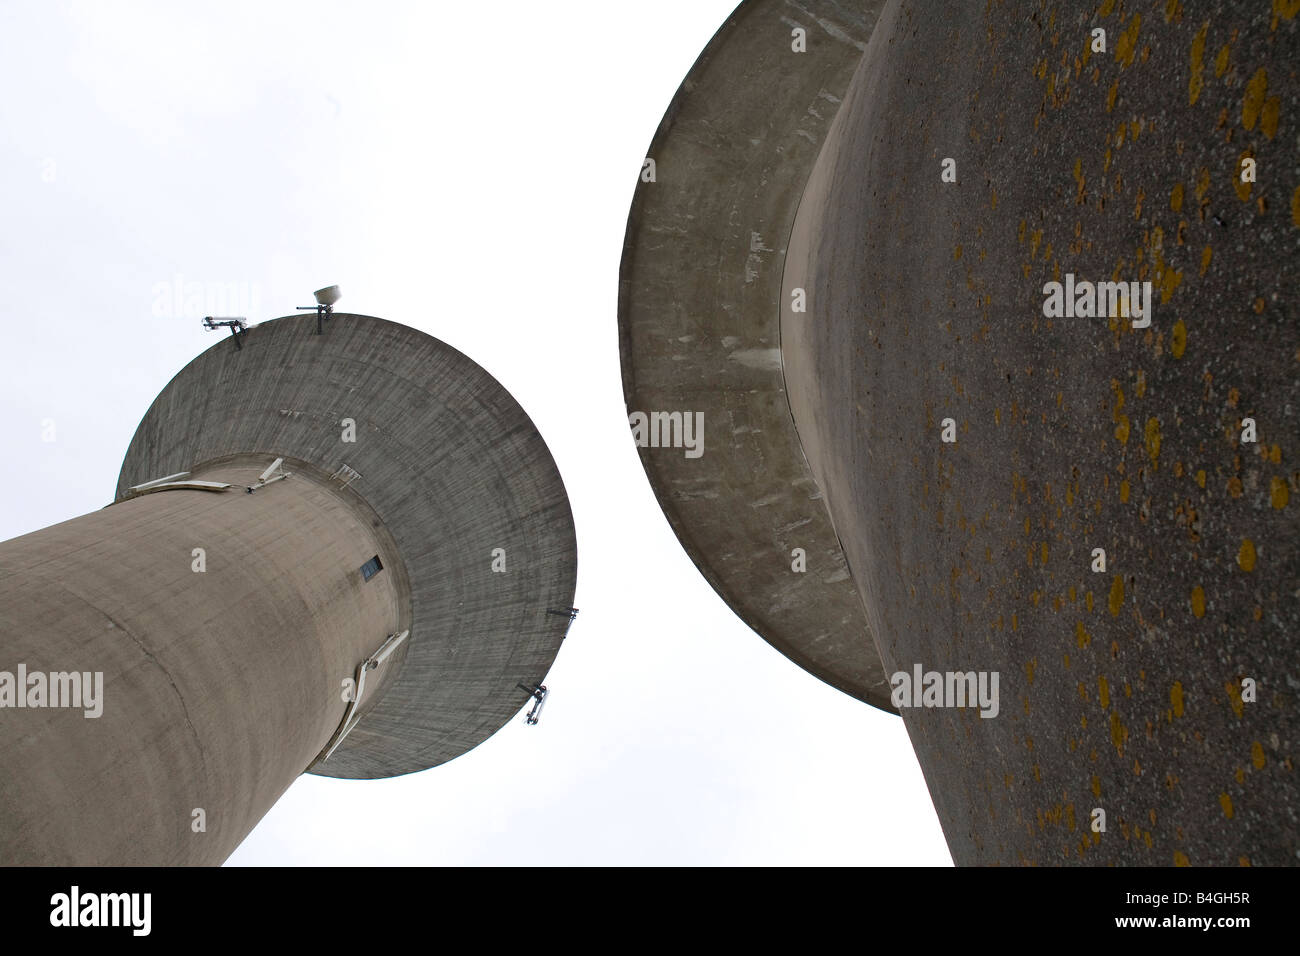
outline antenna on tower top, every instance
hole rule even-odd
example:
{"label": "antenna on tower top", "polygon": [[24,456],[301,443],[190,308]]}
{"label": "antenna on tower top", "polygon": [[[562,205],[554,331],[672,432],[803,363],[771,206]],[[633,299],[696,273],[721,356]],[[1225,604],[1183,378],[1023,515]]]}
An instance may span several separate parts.
{"label": "antenna on tower top", "polygon": [[333,304],[342,296],[338,285],[332,285],[318,290],[314,294],[317,303],[315,306],[295,307],[299,310],[304,310],[308,311],[315,310],[317,314],[317,327],[316,334],[321,334],[323,329],[323,321],[331,317]]}
{"label": "antenna on tower top", "polygon": [[237,349],[242,349],[241,334],[246,329],[246,317],[220,318],[209,316],[203,319],[203,324],[207,329],[212,330],[222,327],[230,327]]}

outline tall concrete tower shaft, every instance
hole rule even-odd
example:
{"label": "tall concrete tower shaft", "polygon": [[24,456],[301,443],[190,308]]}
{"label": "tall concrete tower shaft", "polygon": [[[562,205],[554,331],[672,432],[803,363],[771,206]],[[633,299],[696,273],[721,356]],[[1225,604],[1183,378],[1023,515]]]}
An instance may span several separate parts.
{"label": "tall concrete tower shaft", "polygon": [[559,475],[536,429],[502,387],[457,351],[415,330],[364,316],[335,315],[317,335],[315,316],[276,319],[217,344],[175,377],[146,415],[131,446],[113,505],[0,545],[0,864],[217,864],[225,859],[300,773],[377,778],[426,769],[470,749],[509,719],[541,684],[571,619],[576,563],[571,515]]}

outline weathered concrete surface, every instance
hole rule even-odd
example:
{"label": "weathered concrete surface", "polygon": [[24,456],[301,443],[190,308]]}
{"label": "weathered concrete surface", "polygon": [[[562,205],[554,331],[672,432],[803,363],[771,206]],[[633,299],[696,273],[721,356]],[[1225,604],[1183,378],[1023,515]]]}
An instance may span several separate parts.
{"label": "weathered concrete surface", "polygon": [[[336,312],[322,336],[314,335],[315,314],[290,316],[261,324],[245,333],[241,351],[227,338],[195,359],[162,391],[142,421],[125,458],[117,495],[129,487],[213,459],[250,452],[301,459],[330,474],[345,463],[363,476],[351,484],[391,534],[410,578],[412,633],[397,679],[329,761],[311,770],[327,776],[370,778],[414,772],[445,762],[477,745],[505,724],[529,698],[517,685],[541,683],[570,624],[568,617],[547,612],[572,605],[576,580],[576,539],[566,492],[546,444],[522,408],[494,378],[459,351],[417,330],[373,317]],[[492,551],[505,550],[507,573],[492,573]],[[343,442],[344,418],[356,421],[355,442]]]}
{"label": "weathered concrete surface", "polygon": [[[974,710],[909,708],[902,711],[957,863],[1296,864],[1300,848],[1295,760],[1300,614],[1298,315],[1300,220],[1300,5],[1293,2],[1036,3],[946,4],[941,19],[929,3],[894,1],[882,16],[802,203],[784,285],[809,287],[809,314],[787,317],[781,338],[793,409],[888,670],[999,671],[1001,714],[982,720]],[[1087,280],[1151,280],[1157,297],[1149,329],[1111,318],[1044,318],[1043,285],[1068,273]],[[1258,183],[1240,183],[1242,154],[1257,159]],[[942,158],[956,158],[959,184],[940,182]],[[1107,29],[1107,53],[1088,50],[1091,28]],[[1240,442],[1244,417],[1258,422],[1258,444]],[[942,419],[955,419],[957,443],[940,442]],[[1106,833],[1090,831],[1092,808],[1106,810]],[[1106,573],[1092,572],[1092,548],[1106,549]],[[1258,682],[1258,700],[1242,702],[1244,677]]]}
{"label": "weathered concrete surface", "polygon": [[[779,302],[785,245],[806,177],[865,45],[880,2],[754,0],[739,6],[700,56],[670,106],[646,154],[656,162],[655,182],[639,181],[629,218],[620,275],[619,327],[627,412],[703,412],[704,454],[688,459],[681,447],[641,447],[641,459],[659,502],[682,545],[710,584],[751,628],[793,661],[830,684],[877,707],[889,709],[889,690],[823,502],[801,453],[784,391],[779,350]],[[792,52],[792,29],[806,30],[807,53]],[[806,551],[807,572],[792,571],[794,548]]]}
{"label": "weathered concrete surface", "polygon": [[[339,683],[391,633],[409,625],[410,605],[397,554],[371,526],[370,515],[309,471],[296,468],[294,476],[253,493],[180,490],[145,495],[0,544],[0,672],[103,672],[101,715],[87,718],[85,708],[14,708],[10,699],[0,713],[0,864],[84,865],[215,864],[222,862],[329,741],[346,712]],[[226,464],[195,473],[206,480],[251,484],[272,459]],[[367,694],[382,695],[394,660],[367,677]],[[384,554],[385,570],[364,583],[359,566],[376,553]],[[205,550],[206,571],[194,571],[194,548]],[[203,832],[195,832],[195,809],[202,810]]]}

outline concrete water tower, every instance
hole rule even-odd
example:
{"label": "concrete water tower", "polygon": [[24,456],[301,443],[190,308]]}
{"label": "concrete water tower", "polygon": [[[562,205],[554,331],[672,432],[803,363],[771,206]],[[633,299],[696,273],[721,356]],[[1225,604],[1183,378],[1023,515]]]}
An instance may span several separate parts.
{"label": "concrete water tower", "polygon": [[464,354],[423,332],[374,317],[332,312],[338,289],[318,292],[316,314],[284,317],[246,329],[241,320],[209,320],[235,333],[191,361],[156,398],[129,445],[112,505],[0,545],[0,864],[217,864],[223,861],[301,773],[375,779],[420,771],[451,760],[488,738],[530,701],[535,712],[545,695],[543,681],[575,614],[576,542],[570,507],[559,472],[538,430],[507,390]]}

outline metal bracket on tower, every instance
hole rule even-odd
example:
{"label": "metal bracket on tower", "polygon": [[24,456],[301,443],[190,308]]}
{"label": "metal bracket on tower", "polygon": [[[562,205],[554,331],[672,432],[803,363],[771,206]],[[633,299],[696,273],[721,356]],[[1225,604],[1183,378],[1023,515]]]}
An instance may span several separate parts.
{"label": "metal bracket on tower", "polygon": [[332,306],[341,296],[338,285],[334,285],[315,291],[316,305],[305,307],[295,307],[299,310],[316,312],[317,318],[316,335],[322,334],[324,321],[332,317]]}
{"label": "metal bracket on tower", "polygon": [[578,608],[572,607],[561,607],[559,608],[547,608],[547,614],[567,617],[571,621],[575,620],[579,612]]}
{"label": "metal bracket on tower", "polygon": [[272,464],[260,475],[255,485],[246,487],[247,493],[251,493],[268,485],[291,476],[291,474],[283,470],[283,457],[274,460]]}
{"label": "metal bracket on tower", "polygon": [[330,480],[340,482],[342,487],[347,487],[354,480],[362,478],[362,475],[348,465],[343,464],[330,476]]}
{"label": "metal bracket on tower", "polygon": [[540,718],[541,711],[548,693],[546,685],[539,684],[531,688],[521,682],[516,685],[529,694],[534,701],[533,705],[526,717],[526,723],[530,725],[536,725]]}
{"label": "metal bracket on tower", "polygon": [[194,479],[190,478],[190,471],[185,471],[130,487],[128,491],[128,497],[121,500],[152,493],[177,490],[196,490],[210,492],[224,492],[232,487],[231,483]]}
{"label": "metal bracket on tower", "polygon": [[246,319],[242,317],[226,318],[219,318],[208,316],[202,320],[204,326],[211,331],[223,327],[229,327],[234,338],[236,349],[242,349],[241,335],[246,329]]}
{"label": "metal bracket on tower", "polygon": [[409,635],[409,629],[398,633],[389,635],[377,650],[358,665],[355,677],[355,691],[342,721],[334,736],[323,751],[317,762],[327,761],[359,721],[357,714],[365,687],[365,676],[368,671],[375,669],[388,658]]}

